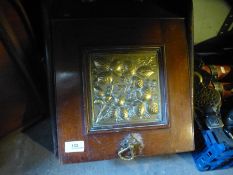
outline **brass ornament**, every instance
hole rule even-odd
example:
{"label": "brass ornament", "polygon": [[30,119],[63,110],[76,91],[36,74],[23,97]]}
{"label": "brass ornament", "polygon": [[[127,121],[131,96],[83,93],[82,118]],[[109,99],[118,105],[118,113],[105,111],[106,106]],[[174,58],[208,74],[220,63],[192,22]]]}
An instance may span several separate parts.
{"label": "brass ornament", "polygon": [[128,120],[129,120],[129,114],[127,109],[126,108],[122,108],[122,111],[121,109],[123,119]]}
{"label": "brass ornament", "polygon": [[126,72],[129,76],[133,76],[136,75],[137,71],[137,66],[135,65],[131,62],[129,64],[128,62],[127,68],[127,72]]}
{"label": "brass ornament", "polygon": [[140,103],[138,106],[138,115],[141,119],[145,113],[145,108],[144,103]]}
{"label": "brass ornament", "polygon": [[146,89],[143,93],[143,99],[146,100],[150,100],[152,97],[152,93],[150,89]]}
{"label": "brass ornament", "polygon": [[107,102],[109,102],[113,99],[112,96],[105,96],[106,103]]}
{"label": "brass ornament", "polygon": [[125,97],[120,97],[118,103],[121,107],[122,106],[125,104]]}
{"label": "brass ornament", "polygon": [[157,122],[162,121],[160,106],[161,100],[160,91],[159,70],[157,50],[143,50],[139,51],[128,51],[120,53],[116,52],[105,52],[96,54],[92,53],[89,58],[89,75],[90,79],[89,86],[91,90],[90,98],[91,110],[92,112],[90,117],[92,122],[90,125],[92,130],[106,128],[110,128],[117,125],[122,126],[126,124],[135,124]]}
{"label": "brass ornament", "polygon": [[150,66],[144,66],[140,67],[137,71],[138,75],[139,75],[144,78],[147,78],[151,76],[156,72],[152,70]]}
{"label": "brass ornament", "polygon": [[158,113],[159,109],[158,103],[154,102],[150,102],[148,105],[148,109],[149,113],[154,114]]}
{"label": "brass ornament", "polygon": [[105,60],[97,59],[96,58],[93,62],[96,68],[101,70],[104,71],[109,71],[110,67],[110,64]]}
{"label": "brass ornament", "polygon": [[113,77],[111,73],[109,72],[102,72],[97,79],[98,82],[104,84],[111,84],[113,81]]}
{"label": "brass ornament", "polygon": [[142,79],[138,79],[136,83],[136,85],[138,88],[142,88],[144,84],[144,81]]}
{"label": "brass ornament", "polygon": [[122,75],[125,70],[125,67],[122,61],[121,61],[117,59],[113,61],[111,65],[111,69],[115,75],[119,76],[123,76]]}
{"label": "brass ornament", "polygon": [[105,103],[103,101],[99,99],[95,99],[94,102],[94,104],[98,104],[103,105]]}
{"label": "brass ornament", "polygon": [[104,92],[100,87],[96,86],[95,85],[94,90],[95,94],[98,96],[104,97],[103,96],[105,95]]}

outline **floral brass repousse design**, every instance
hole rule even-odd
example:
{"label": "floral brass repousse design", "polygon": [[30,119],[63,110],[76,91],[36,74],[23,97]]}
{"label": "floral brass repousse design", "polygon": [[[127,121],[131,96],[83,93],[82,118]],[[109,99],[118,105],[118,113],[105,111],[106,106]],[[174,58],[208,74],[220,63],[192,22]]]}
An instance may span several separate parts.
{"label": "floral brass repousse design", "polygon": [[111,128],[117,126],[122,127],[134,124],[145,124],[153,122],[160,123],[162,119],[160,85],[159,66],[159,61],[158,48],[154,48],[152,49],[122,50],[98,51],[92,52],[87,54],[88,62],[89,77],[90,97],[91,113],[89,121],[90,121],[91,129],[95,129],[102,128],[102,129]]}

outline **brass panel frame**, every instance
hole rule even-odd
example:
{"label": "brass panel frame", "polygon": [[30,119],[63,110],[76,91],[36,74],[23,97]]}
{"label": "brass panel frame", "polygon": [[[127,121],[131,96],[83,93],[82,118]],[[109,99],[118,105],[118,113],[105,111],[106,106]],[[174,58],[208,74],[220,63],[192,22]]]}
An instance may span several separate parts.
{"label": "brass panel frame", "polygon": [[[92,48],[86,48],[83,52],[83,70],[84,103],[85,107],[84,116],[86,123],[87,132],[109,131],[139,128],[151,127],[155,128],[168,127],[169,125],[167,99],[166,72],[165,74],[166,66],[164,50],[164,46],[130,47]],[[122,77],[123,70],[124,68],[131,71],[130,75],[134,78],[133,74],[136,72],[140,74],[136,79],[133,79],[135,87],[141,90],[142,94],[140,99],[145,100],[142,105],[137,103],[137,108],[134,107],[125,109],[121,106],[125,105],[126,98],[121,98],[121,96],[115,97],[106,95],[106,91],[103,92],[96,82],[100,83],[100,86],[104,86],[106,83],[110,83],[118,77]],[[95,103],[103,103],[100,98],[106,101],[114,100],[113,110],[107,111],[107,114],[112,114],[109,117],[115,116],[116,122],[110,121],[99,123],[98,125],[99,119],[96,115],[96,110]],[[139,66],[134,68],[134,63],[126,68],[124,67],[127,66],[118,61],[123,60],[125,62],[129,61],[130,57],[137,55],[143,56],[141,55],[147,56],[153,53],[155,63],[150,65],[145,65],[141,62],[136,64],[142,64]],[[157,83],[157,92],[146,89],[143,89],[143,81],[148,80],[144,77],[150,77],[157,78],[157,82],[152,80],[150,81]],[[157,94],[158,103],[153,103],[149,107],[149,101],[152,102],[156,92]],[[129,121],[129,115],[133,113],[132,109],[137,113],[138,119],[132,117]],[[97,77],[93,77],[97,74],[100,75],[96,67],[101,70],[101,76]],[[120,58],[113,59],[119,55],[124,55]],[[116,108],[121,110],[115,110],[115,105],[119,105]],[[102,57],[102,59],[94,58],[95,57]],[[147,60],[151,62],[152,58]],[[132,61],[136,62],[136,58]],[[119,121],[117,121],[117,117],[119,117]],[[106,61],[106,56],[109,59]],[[153,66],[158,66],[157,69]],[[129,57],[128,59],[123,56]],[[101,111],[97,114],[100,115]],[[111,59],[107,56],[111,56]],[[150,69],[152,67],[155,69]],[[132,69],[136,68],[136,70]]]}

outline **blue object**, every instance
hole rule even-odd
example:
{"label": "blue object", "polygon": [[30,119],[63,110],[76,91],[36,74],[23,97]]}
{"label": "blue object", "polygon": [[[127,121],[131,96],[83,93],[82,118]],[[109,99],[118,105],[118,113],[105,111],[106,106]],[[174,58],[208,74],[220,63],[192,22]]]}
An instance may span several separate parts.
{"label": "blue object", "polygon": [[229,146],[224,143],[218,143],[213,132],[210,131],[212,130],[205,130],[201,132],[205,142],[204,149],[200,151],[196,151],[192,154],[196,165],[198,169],[198,170],[203,171],[218,169],[223,169],[228,168],[233,166],[233,148]]}

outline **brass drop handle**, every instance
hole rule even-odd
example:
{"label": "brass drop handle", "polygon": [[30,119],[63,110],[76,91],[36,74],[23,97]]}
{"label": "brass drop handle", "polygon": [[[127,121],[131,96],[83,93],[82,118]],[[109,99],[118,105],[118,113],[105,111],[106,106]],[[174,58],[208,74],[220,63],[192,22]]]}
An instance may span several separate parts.
{"label": "brass drop handle", "polygon": [[118,155],[121,160],[129,160],[127,161],[132,160],[135,158],[135,149],[134,151],[135,147],[133,145],[129,145],[129,146],[125,148],[121,148],[118,152]]}
{"label": "brass drop handle", "polygon": [[138,154],[142,151],[144,145],[143,144],[141,135],[136,133],[132,133],[134,134],[130,134],[123,139],[120,145],[121,146],[118,152],[118,155],[121,160],[125,160],[130,161],[128,160],[133,160],[136,156]]}

